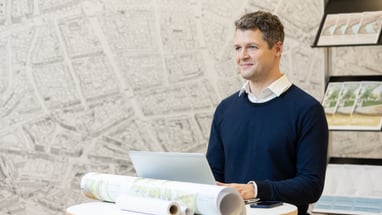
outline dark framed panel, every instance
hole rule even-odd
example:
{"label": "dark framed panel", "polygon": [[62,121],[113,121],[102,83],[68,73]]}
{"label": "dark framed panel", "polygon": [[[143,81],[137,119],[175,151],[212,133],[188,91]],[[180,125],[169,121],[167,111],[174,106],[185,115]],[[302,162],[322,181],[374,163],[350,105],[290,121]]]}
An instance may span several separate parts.
{"label": "dark framed panel", "polygon": [[314,42],[312,47],[334,47],[339,46],[382,45],[382,38],[381,34],[382,24],[382,0],[328,0],[326,3],[324,13]]}
{"label": "dark framed panel", "polygon": [[364,165],[371,165],[382,166],[382,159],[374,158],[358,158],[340,157],[330,157],[329,162],[329,163],[334,164],[345,164]]}
{"label": "dark framed panel", "polygon": [[373,131],[382,131],[382,76],[330,76],[327,84],[324,97],[322,101],[322,104],[324,108],[330,130],[340,130]]}
{"label": "dark framed panel", "polygon": [[332,82],[342,82],[359,81],[382,81],[382,75],[367,75],[363,76],[357,75],[359,76],[330,76],[329,79],[328,83],[326,84],[326,88],[327,88],[329,83]]}

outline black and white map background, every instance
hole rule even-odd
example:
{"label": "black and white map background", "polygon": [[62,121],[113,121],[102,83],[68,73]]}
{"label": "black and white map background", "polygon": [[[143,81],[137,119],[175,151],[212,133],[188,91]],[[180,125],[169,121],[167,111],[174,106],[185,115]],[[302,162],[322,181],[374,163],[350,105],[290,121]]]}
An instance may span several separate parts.
{"label": "black and white map background", "polygon": [[[215,0],[0,0],[0,214],[31,215],[62,214],[66,207],[89,200],[80,194],[79,183],[82,175],[90,171],[119,174],[134,174],[128,155],[129,150],[205,152],[213,111],[220,100],[239,89],[242,84],[232,59],[233,21],[246,11],[261,9],[276,13],[282,19],[286,29],[286,37],[282,62],[282,69],[295,84],[308,91],[319,100],[323,97],[325,68],[325,50],[310,48],[322,16],[323,2],[315,0],[270,0],[266,1],[238,0],[219,1]],[[332,70],[337,74],[348,74],[381,73],[380,64],[382,57],[380,47],[336,49],[334,58],[339,67]],[[355,146],[360,142],[368,143],[368,151],[362,146],[361,156],[381,157],[381,134],[361,133],[333,133],[333,145],[343,147],[333,149],[333,153]],[[346,150],[350,154],[356,152]]]}

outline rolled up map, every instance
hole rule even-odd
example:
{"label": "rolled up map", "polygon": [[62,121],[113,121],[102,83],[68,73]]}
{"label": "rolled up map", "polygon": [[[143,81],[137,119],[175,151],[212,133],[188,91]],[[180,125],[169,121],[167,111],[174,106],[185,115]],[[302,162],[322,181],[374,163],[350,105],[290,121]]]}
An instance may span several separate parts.
{"label": "rolled up map", "polygon": [[188,208],[198,214],[215,215],[246,215],[246,209],[242,197],[235,189],[222,186],[183,182],[145,178],[109,174],[95,173],[86,173],[81,180],[81,189],[84,195],[89,198],[112,202],[116,202],[117,198],[121,196],[138,197],[150,199],[157,199],[176,202],[182,207]]}

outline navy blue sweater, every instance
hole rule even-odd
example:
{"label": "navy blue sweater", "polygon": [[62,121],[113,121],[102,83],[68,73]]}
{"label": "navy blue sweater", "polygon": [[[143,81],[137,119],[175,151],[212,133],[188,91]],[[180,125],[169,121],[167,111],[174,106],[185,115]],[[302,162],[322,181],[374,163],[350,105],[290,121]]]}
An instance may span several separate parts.
{"label": "navy blue sweater", "polygon": [[278,97],[264,103],[251,103],[245,93],[240,96],[236,93],[225,99],[219,104],[215,112],[212,124],[210,138],[207,151],[207,158],[216,180],[227,183],[246,183],[250,181],[255,181],[258,187],[258,198],[265,200],[278,200],[296,205],[300,214],[306,214],[308,204],[318,200],[323,190],[327,159],[328,137],[328,127],[322,104],[293,84],[288,90]]}

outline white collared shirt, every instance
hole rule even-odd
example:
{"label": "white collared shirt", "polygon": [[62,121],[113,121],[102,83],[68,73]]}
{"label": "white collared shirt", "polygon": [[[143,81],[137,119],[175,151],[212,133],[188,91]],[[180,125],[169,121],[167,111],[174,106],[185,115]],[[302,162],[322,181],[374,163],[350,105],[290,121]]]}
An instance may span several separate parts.
{"label": "white collared shirt", "polygon": [[247,93],[248,97],[249,100],[253,103],[263,103],[271,100],[279,96],[287,90],[292,84],[289,80],[285,74],[284,73],[281,77],[273,82],[266,88],[261,91],[259,96],[257,98],[250,90],[249,81],[246,81],[242,88],[240,89],[239,96],[240,96],[245,92]]}

